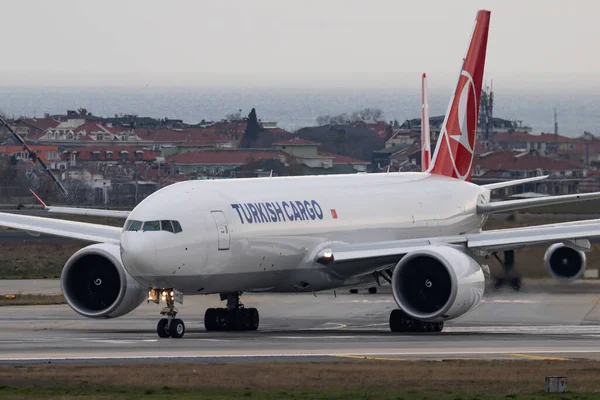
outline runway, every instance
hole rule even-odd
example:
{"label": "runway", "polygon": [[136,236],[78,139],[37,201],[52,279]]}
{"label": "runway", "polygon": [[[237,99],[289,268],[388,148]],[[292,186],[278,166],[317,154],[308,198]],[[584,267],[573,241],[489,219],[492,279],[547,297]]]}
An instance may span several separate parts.
{"label": "runway", "polygon": [[[245,305],[260,309],[261,320],[259,332],[206,332],[202,324],[204,309],[221,305],[217,296],[186,297],[178,312],[187,327],[184,339],[158,339],[155,329],[161,307],[154,304],[144,304],[129,315],[112,320],[92,320],[79,316],[67,306],[13,306],[0,308],[0,363],[79,362],[111,363],[116,362],[138,362],[154,360],[216,362],[266,360],[289,361],[312,361],[349,360],[366,358],[387,359],[428,359],[435,360],[461,358],[498,359],[600,359],[600,297],[594,289],[600,285],[572,286],[568,292],[562,289],[555,293],[526,290],[522,293],[490,293],[477,308],[459,319],[448,323],[442,334],[391,334],[387,324],[389,313],[396,306],[390,294],[382,293],[378,295],[337,293],[290,295],[251,294],[241,297]],[[50,284],[46,283],[45,290],[49,291]]]}

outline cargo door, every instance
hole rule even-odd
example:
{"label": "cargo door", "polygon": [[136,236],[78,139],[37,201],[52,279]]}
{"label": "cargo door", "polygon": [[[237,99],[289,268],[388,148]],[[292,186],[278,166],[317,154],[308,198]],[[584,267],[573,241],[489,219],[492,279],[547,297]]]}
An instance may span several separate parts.
{"label": "cargo door", "polygon": [[218,250],[230,250],[230,236],[228,224],[225,216],[222,211],[212,211],[211,213],[216,225],[217,230],[218,234]]}

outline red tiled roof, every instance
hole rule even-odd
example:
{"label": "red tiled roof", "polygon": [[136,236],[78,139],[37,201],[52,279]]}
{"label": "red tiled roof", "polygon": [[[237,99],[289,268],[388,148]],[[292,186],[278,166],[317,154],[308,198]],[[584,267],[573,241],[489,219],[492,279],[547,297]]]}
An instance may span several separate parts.
{"label": "red tiled roof", "polygon": [[297,137],[295,137],[290,139],[273,143],[273,145],[313,145],[317,146],[321,144],[319,143]]}
{"label": "red tiled roof", "polygon": [[560,142],[564,143],[567,142],[576,142],[576,139],[566,137],[558,135],[556,139],[554,134],[541,133],[540,135],[534,135],[527,132],[519,132],[521,131],[510,132],[501,132],[497,133],[494,137],[494,142],[545,142],[543,143]]}
{"label": "red tiled roof", "polygon": [[47,118],[39,119],[33,118],[31,119],[21,119],[21,121],[28,125],[30,125],[41,130],[45,130],[49,128],[54,128],[59,125],[60,122],[57,121],[53,119]]}
{"label": "red tiled roof", "polygon": [[[46,164],[52,161],[47,159],[47,152],[55,152],[58,156],[58,146],[46,145],[30,145],[29,148]],[[5,154],[11,157],[14,153],[25,152],[23,146],[0,146],[0,154]]]}
{"label": "red tiled roof", "polygon": [[336,164],[371,164],[367,161],[361,160],[346,156],[332,153],[323,152],[319,152],[319,155],[323,156],[332,157],[333,157],[333,163]]}
{"label": "red tiled roof", "polygon": [[208,150],[206,151],[200,151],[183,153],[167,158],[167,161],[177,164],[202,165],[206,164],[221,165],[242,165],[252,161],[264,159],[273,159],[277,157],[283,156],[288,163],[294,158],[288,154],[281,151],[273,150]]}
{"label": "red tiled roof", "polygon": [[102,125],[95,121],[86,121],[85,123],[81,125],[74,129],[73,128],[73,132],[77,133],[80,132],[92,133],[97,132],[102,132],[115,133],[114,129]]}
{"label": "red tiled roof", "polygon": [[568,160],[555,159],[539,156],[533,153],[530,153],[517,156],[517,153],[509,151],[500,151],[481,157],[476,158],[473,162],[473,168],[478,167],[485,170],[490,170],[497,171],[501,170],[508,171],[532,171],[539,169],[550,171],[557,171],[577,169],[581,169],[581,167],[571,164]]}

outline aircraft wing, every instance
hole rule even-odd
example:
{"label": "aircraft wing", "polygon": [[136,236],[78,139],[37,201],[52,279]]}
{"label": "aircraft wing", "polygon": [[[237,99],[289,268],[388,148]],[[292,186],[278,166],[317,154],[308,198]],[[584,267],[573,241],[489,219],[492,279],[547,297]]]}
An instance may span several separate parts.
{"label": "aircraft wing", "polygon": [[562,242],[578,250],[589,251],[591,246],[589,241],[600,240],[600,219],[578,221],[517,228],[494,230],[462,235],[391,241],[362,244],[346,244],[334,245],[319,252],[314,260],[328,267],[341,276],[356,276],[370,273],[393,266],[407,253],[435,245],[458,245],[481,253],[488,254],[498,251],[510,250],[534,245],[558,243]]}
{"label": "aircraft wing", "polygon": [[93,216],[104,217],[119,218],[126,219],[129,215],[131,211],[112,210],[89,208],[66,207],[58,206],[48,206],[31,188],[30,191],[32,194],[44,208],[47,211],[51,213]]}
{"label": "aircraft wing", "polygon": [[44,207],[48,212],[53,213],[75,215],[81,215],[103,217],[119,218],[126,219],[129,215],[131,211],[119,210],[111,210],[88,208],[67,207],[51,206]]}
{"label": "aircraft wing", "polygon": [[0,213],[0,226],[30,232],[40,233],[100,243],[107,243],[120,244],[121,228],[109,226],[79,222],[32,216],[7,213]]}

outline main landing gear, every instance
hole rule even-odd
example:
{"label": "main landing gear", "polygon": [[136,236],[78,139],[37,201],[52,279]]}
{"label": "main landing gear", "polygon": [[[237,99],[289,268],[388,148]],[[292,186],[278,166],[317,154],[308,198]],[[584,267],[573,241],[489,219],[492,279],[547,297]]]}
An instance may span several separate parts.
{"label": "main landing gear", "polygon": [[496,278],[494,285],[494,289],[500,289],[503,285],[509,284],[515,291],[519,291],[522,285],[521,278],[515,275],[514,276],[514,271],[515,259],[514,250],[510,250],[508,251],[504,251],[504,260],[500,259],[497,253],[493,253],[493,256],[501,263],[504,270],[504,276],[500,278]]}
{"label": "main landing gear", "polygon": [[245,308],[240,301],[241,293],[236,292],[232,293],[221,293],[221,300],[227,300],[227,308],[208,308],[204,317],[205,330],[209,331],[256,331],[259,325],[259,314],[257,309],[253,308]]}
{"label": "main landing gear", "polygon": [[176,298],[181,304],[183,295],[173,289],[161,289],[151,288],[149,291],[148,301],[153,301],[158,304],[162,301],[166,303],[166,307],[161,310],[160,314],[166,317],[159,320],[157,327],[157,333],[159,337],[164,338],[172,337],[173,338],[182,338],[185,333],[185,323],[180,319],[176,318],[178,311],[175,307]]}
{"label": "main landing gear", "polygon": [[408,316],[403,311],[396,309],[391,312],[389,322],[390,330],[393,332],[441,332],[444,326],[444,322],[426,322],[417,320]]}

